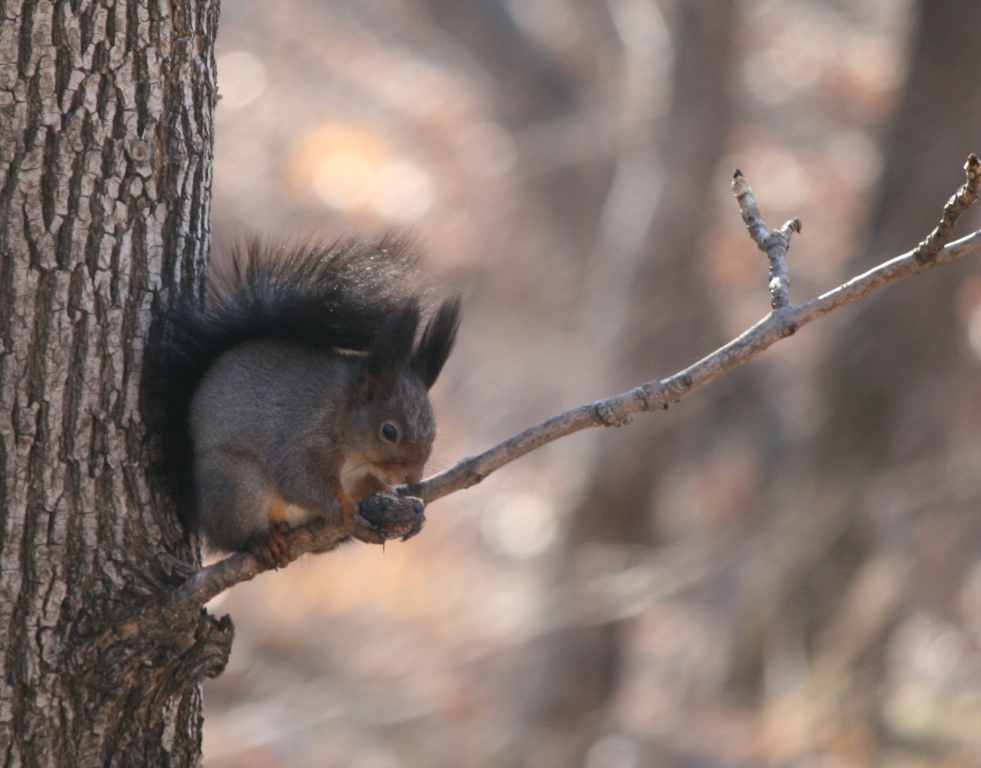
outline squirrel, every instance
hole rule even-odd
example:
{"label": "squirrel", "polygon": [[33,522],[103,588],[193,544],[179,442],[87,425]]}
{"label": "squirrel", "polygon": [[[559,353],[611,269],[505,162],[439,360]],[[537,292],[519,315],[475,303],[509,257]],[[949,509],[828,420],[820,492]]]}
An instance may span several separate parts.
{"label": "squirrel", "polygon": [[435,437],[435,422],[428,394],[452,350],[460,320],[460,299],[444,300],[415,340],[428,290],[422,285],[418,259],[404,243],[390,240],[373,243],[351,240],[330,244],[283,247],[278,253],[256,242],[232,254],[227,271],[208,278],[203,296],[182,291],[171,303],[145,357],[144,389],[148,427],[160,437],[161,468],[186,533],[202,533],[211,549],[252,552],[267,568],[287,563],[286,530],[324,517],[357,539],[372,543],[416,535],[424,521],[422,501],[393,493],[394,486],[419,482]]}

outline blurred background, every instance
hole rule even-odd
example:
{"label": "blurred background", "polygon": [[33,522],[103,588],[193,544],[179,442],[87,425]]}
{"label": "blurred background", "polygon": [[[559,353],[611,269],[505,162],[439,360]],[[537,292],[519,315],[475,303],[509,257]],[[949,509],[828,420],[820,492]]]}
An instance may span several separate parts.
{"label": "blurred background", "polygon": [[[232,614],[238,631],[228,670],[206,686],[205,765],[373,768],[913,767],[981,766],[981,264],[975,259],[905,281],[801,332],[667,412],[643,415],[626,427],[575,435],[517,461],[477,487],[432,504],[423,535],[384,548],[354,544],[237,586],[214,601],[212,612]],[[465,297],[459,344],[433,393],[441,428],[430,469],[439,470],[561,410],[673,373],[715,349],[768,312],[766,260],[747,236],[728,186],[735,167],[745,172],[771,228],[797,215],[804,223],[790,250],[792,296],[798,304],[919,242],[960,183],[968,151],[981,151],[980,2],[965,0],[223,0],[212,229],[218,253],[241,238],[407,232],[420,244],[443,285]],[[981,226],[975,211],[958,234]]]}

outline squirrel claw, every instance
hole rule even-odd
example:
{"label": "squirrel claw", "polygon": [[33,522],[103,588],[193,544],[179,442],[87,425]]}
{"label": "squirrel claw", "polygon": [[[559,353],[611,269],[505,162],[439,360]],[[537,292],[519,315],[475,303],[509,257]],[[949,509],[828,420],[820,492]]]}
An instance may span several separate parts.
{"label": "squirrel claw", "polygon": [[288,542],[285,536],[290,527],[284,523],[274,523],[268,530],[252,535],[247,544],[247,549],[259,562],[266,569],[278,569],[287,566],[291,561]]}
{"label": "squirrel claw", "polygon": [[425,523],[424,504],[420,499],[387,492],[371,494],[359,503],[357,513],[354,517],[352,528],[360,529],[351,531],[356,538],[371,543],[383,543],[387,540],[398,538],[404,541],[418,533]]}

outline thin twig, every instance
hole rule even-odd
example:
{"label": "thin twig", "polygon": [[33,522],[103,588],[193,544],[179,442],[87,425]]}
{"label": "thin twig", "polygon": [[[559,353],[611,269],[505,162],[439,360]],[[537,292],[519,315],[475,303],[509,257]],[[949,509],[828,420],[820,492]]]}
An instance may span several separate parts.
{"label": "thin twig", "polygon": [[769,263],[769,288],[771,295],[771,308],[775,310],[791,306],[789,294],[789,271],[786,259],[791,233],[801,233],[801,221],[796,218],[789,221],[779,230],[768,231],[751,190],[742,173],[737,169],[733,175],[732,190],[739,204],[743,219],[752,238],[767,255]]}
{"label": "thin twig", "polygon": [[[793,335],[799,328],[890,283],[981,251],[981,231],[939,248],[927,259],[922,255],[947,237],[957,219],[976,197],[981,173],[977,157],[972,154],[965,166],[969,180],[945,207],[941,225],[916,249],[884,263],[799,307],[792,307],[786,294],[786,251],[791,231],[801,230],[796,218],[777,231],[768,233],[741,173],[736,176],[742,182],[736,194],[750,233],[771,260],[771,275],[778,284],[776,292],[771,281],[773,311],[737,338],[687,368],[663,380],[652,380],[625,393],[571,409],[529,428],[482,453],[463,460],[451,468],[402,491],[429,502],[479,483],[494,471],[524,455],[559,438],[590,427],[623,425],[636,413],[660,410],[680,401],[718,377],[743,364],[783,338]],[[239,553],[202,570],[170,594],[168,605],[174,609],[198,607],[230,585],[250,579],[264,570],[251,554]],[[307,552],[326,551],[336,546],[348,533],[325,524],[313,523],[287,533],[291,560]],[[771,246],[784,267],[774,276]]]}
{"label": "thin twig", "polygon": [[940,222],[925,240],[918,245],[914,252],[918,261],[929,262],[933,260],[942,247],[946,245],[958,219],[978,198],[981,181],[981,162],[975,153],[971,153],[964,167],[967,179],[945,205]]}

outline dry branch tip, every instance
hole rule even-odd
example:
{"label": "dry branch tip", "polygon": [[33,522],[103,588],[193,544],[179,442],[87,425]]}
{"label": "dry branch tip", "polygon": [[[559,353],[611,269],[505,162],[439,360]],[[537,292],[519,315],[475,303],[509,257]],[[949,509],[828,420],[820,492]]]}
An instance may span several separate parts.
{"label": "dry branch tip", "polygon": [[945,247],[951,236],[958,220],[965,211],[977,201],[981,187],[981,161],[975,153],[970,153],[964,166],[966,181],[948,201],[944,207],[940,222],[928,236],[916,248],[913,253],[915,259],[922,264],[935,261],[938,253]]}
{"label": "dry branch tip", "polygon": [[771,296],[771,308],[775,310],[791,306],[789,294],[789,271],[786,259],[786,253],[789,248],[791,234],[801,232],[801,223],[799,218],[792,219],[776,230],[769,230],[759,210],[750,187],[738,170],[732,183],[732,188],[748,231],[758,248],[766,253],[769,263],[769,289]]}

